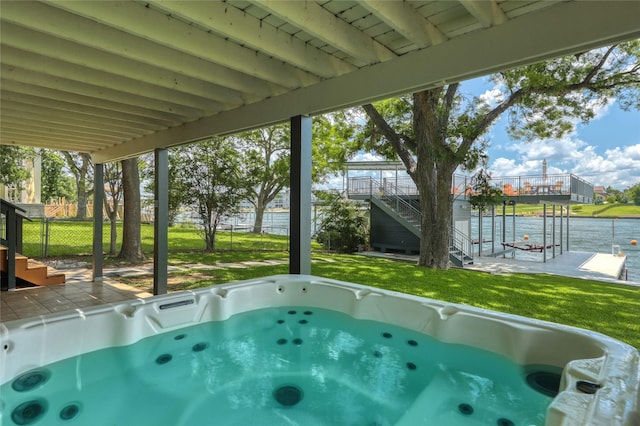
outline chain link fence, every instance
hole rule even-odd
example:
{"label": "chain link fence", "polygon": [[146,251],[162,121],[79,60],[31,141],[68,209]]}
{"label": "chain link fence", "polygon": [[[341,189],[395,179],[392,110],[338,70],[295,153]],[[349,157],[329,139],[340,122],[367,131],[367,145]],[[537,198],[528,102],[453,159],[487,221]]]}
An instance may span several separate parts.
{"label": "chain link fence", "polygon": [[[23,255],[34,258],[43,258],[91,255],[93,247],[93,221],[87,221],[51,218],[42,218],[23,222]],[[230,224],[219,227],[216,236],[216,251],[280,251],[287,252],[289,248],[289,228],[282,226],[263,226],[260,233],[253,233],[253,227]],[[205,246],[203,235],[197,226],[191,223],[179,223],[168,228],[169,240],[169,252],[183,252],[203,250]],[[141,235],[143,251],[149,253],[153,252],[153,224],[144,222],[141,226]],[[108,254],[110,246],[111,222],[105,221],[103,225],[103,251]],[[122,237],[122,221],[117,221],[116,226],[116,252],[120,250]]]}

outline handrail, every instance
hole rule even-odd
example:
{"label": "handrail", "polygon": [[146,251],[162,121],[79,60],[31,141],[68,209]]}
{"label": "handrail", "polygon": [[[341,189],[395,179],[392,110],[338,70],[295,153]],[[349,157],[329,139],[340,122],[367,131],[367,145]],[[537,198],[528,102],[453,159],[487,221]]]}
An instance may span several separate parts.
{"label": "handrail", "polygon": [[419,231],[420,227],[422,214],[422,213],[401,196],[406,195],[397,189],[393,184],[386,182],[382,185],[374,179],[370,178],[371,188],[375,187],[380,189],[379,194],[371,194],[372,197],[377,196],[386,204],[402,217],[412,222],[412,225],[416,227]]}
{"label": "handrail", "polygon": [[[562,196],[571,196],[574,201],[585,202],[590,202],[593,197],[593,185],[584,179],[572,174],[549,174],[545,175],[528,175],[491,177],[490,184],[494,187],[500,189],[507,196],[527,196],[531,197]],[[455,199],[471,195],[470,180],[469,176],[453,174],[451,193]],[[395,186],[386,179],[384,184],[391,187],[404,188],[407,195],[417,195],[418,191],[412,179],[408,177],[395,178]],[[361,194],[363,180],[367,182],[367,190],[370,177],[362,178],[349,178],[348,189],[350,193]]]}
{"label": "handrail", "polygon": [[11,290],[16,290],[15,261],[16,253],[22,250],[22,223],[23,219],[31,220],[23,214],[26,210],[5,200],[0,198],[0,214],[5,215],[6,221],[5,220],[4,238],[0,237],[0,242],[6,244],[7,248],[7,276],[6,283],[2,282],[2,289]]}
{"label": "handrail", "polygon": [[470,237],[464,233],[452,226],[450,234],[450,247],[460,250],[463,256],[466,257],[472,261],[473,259],[473,243]]}
{"label": "handrail", "polygon": [[[407,201],[410,196],[399,190],[394,184],[387,181],[381,183],[371,177],[349,178],[348,193],[351,195],[367,195],[371,197],[379,199],[392,209],[401,217],[410,222],[417,230],[421,230],[421,220],[422,216],[421,211]],[[462,256],[461,261],[469,260],[473,260],[473,245],[470,237],[451,226],[450,239],[450,246],[461,252]]]}

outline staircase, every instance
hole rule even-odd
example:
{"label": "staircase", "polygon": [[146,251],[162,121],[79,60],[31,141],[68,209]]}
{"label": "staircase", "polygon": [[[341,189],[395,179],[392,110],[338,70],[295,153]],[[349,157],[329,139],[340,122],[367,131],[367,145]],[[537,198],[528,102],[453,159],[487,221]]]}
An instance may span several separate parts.
{"label": "staircase", "polygon": [[[65,283],[66,278],[64,274],[52,268],[20,254],[16,254],[15,259],[15,276],[29,283],[37,285],[49,285]],[[8,248],[0,245],[0,272],[7,272],[8,268]]]}
{"label": "staircase", "polygon": [[[370,189],[370,198],[373,203],[419,238],[421,235],[421,213],[418,207],[409,201],[411,197],[404,193],[391,183],[387,182],[381,184],[371,177],[368,185]],[[463,267],[467,264],[473,264],[473,248],[471,240],[468,236],[451,226],[450,231],[450,236],[449,257],[452,264],[459,267]],[[373,191],[373,188],[379,189],[377,193]]]}
{"label": "staircase", "polygon": [[466,235],[453,227],[450,227],[450,235],[449,256],[451,263],[458,267],[463,267],[465,265],[474,263],[473,256],[473,245],[471,239]]}

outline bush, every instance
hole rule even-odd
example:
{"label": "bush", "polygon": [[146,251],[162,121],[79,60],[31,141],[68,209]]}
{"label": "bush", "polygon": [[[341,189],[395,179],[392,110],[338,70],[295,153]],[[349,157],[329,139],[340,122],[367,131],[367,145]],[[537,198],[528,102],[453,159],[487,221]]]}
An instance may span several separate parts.
{"label": "bush", "polygon": [[357,206],[354,202],[344,198],[335,192],[321,193],[317,196],[327,202],[327,208],[323,210],[323,218],[320,225],[320,230],[315,238],[326,250],[333,250],[339,253],[352,253],[358,251],[359,248],[368,244],[368,231],[366,215]]}

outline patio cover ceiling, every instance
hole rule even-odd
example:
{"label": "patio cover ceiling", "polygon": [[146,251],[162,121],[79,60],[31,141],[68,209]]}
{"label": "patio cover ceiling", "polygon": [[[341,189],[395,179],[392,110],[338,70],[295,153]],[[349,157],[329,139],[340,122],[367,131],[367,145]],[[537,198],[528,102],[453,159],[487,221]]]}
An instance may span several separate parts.
{"label": "patio cover ceiling", "polygon": [[472,78],[511,67],[640,37],[640,1],[465,0],[451,1],[414,0],[312,1],[48,1],[0,1],[0,85],[0,143],[89,152],[99,164],[216,135],[224,135],[281,122],[294,115],[313,115],[455,81]]}

